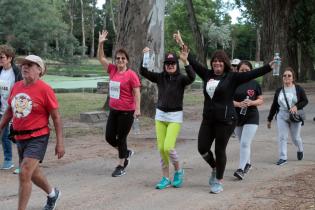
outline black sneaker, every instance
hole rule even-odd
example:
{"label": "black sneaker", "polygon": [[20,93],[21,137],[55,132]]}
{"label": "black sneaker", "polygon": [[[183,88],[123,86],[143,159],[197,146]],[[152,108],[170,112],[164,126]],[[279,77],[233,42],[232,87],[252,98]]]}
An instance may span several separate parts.
{"label": "black sneaker", "polygon": [[242,169],[238,169],[234,172],[234,176],[240,180],[243,180],[244,178],[244,173]]}
{"label": "black sneaker", "polygon": [[247,163],[245,166],[244,170],[244,174],[248,173],[252,166],[251,164]]}
{"label": "black sneaker", "polygon": [[302,160],[303,158],[303,152],[297,152],[297,158],[298,160]]}
{"label": "black sneaker", "polygon": [[134,153],[134,151],[132,150],[127,150],[128,152],[128,156],[129,157],[125,158],[124,165],[124,169],[128,166],[130,162],[130,158]]}
{"label": "black sneaker", "polygon": [[55,196],[52,198],[51,198],[47,196],[47,200],[46,204],[43,209],[44,210],[54,210],[56,206],[57,201],[59,198],[61,194],[61,192],[56,188],[54,188],[55,192]]}
{"label": "black sneaker", "polygon": [[277,163],[275,164],[281,166],[287,163],[287,160],[279,159]]}
{"label": "black sneaker", "polygon": [[125,175],[126,173],[123,166],[119,165],[115,168],[115,169],[113,173],[112,172],[112,177],[119,177]]}

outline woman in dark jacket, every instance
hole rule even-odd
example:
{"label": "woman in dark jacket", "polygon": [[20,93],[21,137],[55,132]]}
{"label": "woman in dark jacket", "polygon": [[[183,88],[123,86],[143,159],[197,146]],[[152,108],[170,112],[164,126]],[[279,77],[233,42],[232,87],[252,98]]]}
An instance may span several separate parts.
{"label": "woman in dark jacket", "polygon": [[[265,74],[272,70],[271,66],[273,61],[263,67],[247,72],[240,73],[231,71],[230,60],[227,55],[223,50],[215,51],[210,62],[211,66],[211,70],[210,70],[195,60],[193,56],[189,53],[188,60],[197,74],[203,81],[204,104],[203,113],[203,117],[198,136],[198,150],[202,157],[208,163],[212,169],[212,172],[209,181],[211,189],[211,193],[220,193],[223,189],[223,179],[226,163],[226,149],[229,139],[235,128],[237,116],[233,103],[233,98],[236,88],[240,85]],[[188,51],[188,47],[183,42],[179,33],[174,34],[174,38],[181,48]],[[211,145],[215,140],[215,158],[211,150]]]}
{"label": "woman in dark jacket", "polygon": [[[272,105],[271,106],[268,118],[268,122],[267,127],[271,129],[271,122],[274,116],[277,115],[278,138],[279,152],[279,159],[276,165],[283,165],[287,163],[287,146],[288,134],[291,133],[292,140],[295,145],[298,149],[297,154],[297,159],[302,161],[303,157],[303,145],[302,140],[300,134],[302,122],[293,122],[289,120],[289,114],[298,112],[296,110],[301,110],[307,105],[308,101],[304,89],[300,86],[294,83],[295,79],[294,71],[291,67],[287,67],[284,72],[282,76],[283,80],[283,87],[278,88],[275,93]],[[284,96],[284,92],[287,99],[287,103]],[[288,104],[291,107],[288,110]]]}
{"label": "woman in dark jacket", "polygon": [[[163,189],[172,184],[169,177],[169,162],[173,163],[175,170],[172,185],[177,188],[182,186],[184,171],[180,168],[179,161],[175,148],[177,137],[180,131],[182,120],[183,122],[183,100],[185,87],[193,82],[195,78],[195,74],[187,59],[188,53],[181,52],[180,57],[185,66],[186,75],[181,74],[178,60],[175,54],[171,53],[167,53],[164,60],[163,71],[160,73],[149,72],[147,68],[144,68],[141,64],[140,74],[152,82],[157,84],[158,90],[158,100],[156,109],[155,122],[157,138],[157,144],[161,157],[161,161],[163,177],[156,186],[157,189]],[[149,51],[149,47],[143,50],[144,53]]]}

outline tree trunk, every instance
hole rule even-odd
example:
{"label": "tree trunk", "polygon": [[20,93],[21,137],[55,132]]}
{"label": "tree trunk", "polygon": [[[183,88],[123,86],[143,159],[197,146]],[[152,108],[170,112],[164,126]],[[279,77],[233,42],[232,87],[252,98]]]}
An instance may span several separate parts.
{"label": "tree trunk", "polygon": [[207,61],[206,63],[207,57],[207,49],[204,48],[205,44],[204,38],[199,28],[194,9],[192,0],[186,0],[186,4],[188,12],[188,16],[190,25],[196,45],[196,52],[198,52],[196,55],[197,60],[203,64],[205,66],[207,66]]}
{"label": "tree trunk", "polygon": [[[276,1],[264,0],[260,0],[261,2],[263,12],[262,35],[262,51],[264,59],[264,63],[270,62],[274,56],[274,53],[279,52],[282,62],[280,73],[282,73],[284,68],[290,65],[290,60],[296,60],[296,58],[290,56],[289,29],[289,17],[293,8],[297,1],[289,0],[280,0]],[[264,76],[263,83],[263,87],[267,89],[273,89],[277,87],[283,83],[280,77],[273,77],[271,73]],[[296,70],[296,66],[291,66]]]}
{"label": "tree trunk", "polygon": [[[130,56],[129,67],[137,72],[143,57],[142,51],[145,46],[147,46],[155,53],[155,64],[154,71],[158,72],[162,70],[162,62],[164,58],[164,22],[165,0],[154,1],[150,0],[145,1],[141,0],[125,0],[120,2],[116,42],[115,50],[116,50],[122,47],[126,49]],[[156,89],[154,85],[146,80],[142,80],[141,95],[142,93],[141,106],[141,111],[143,115],[153,116],[155,111]]]}
{"label": "tree trunk", "polygon": [[115,21],[115,18],[113,10],[112,1],[113,0],[106,0],[109,1],[110,11],[111,18],[114,34],[115,32],[114,36],[115,34],[116,36],[117,32]]}
{"label": "tree trunk", "polygon": [[255,57],[255,61],[258,62],[260,61],[260,57],[261,45],[261,30],[260,32],[261,27],[259,24],[256,29],[256,50]]}
{"label": "tree trunk", "polygon": [[[74,0],[70,0],[69,3],[68,8],[69,6],[68,10],[69,9],[68,11],[70,19],[70,36],[73,37],[73,33],[74,21]],[[69,55],[72,56],[74,55],[74,47],[72,42],[71,42],[69,51]]]}
{"label": "tree trunk", "polygon": [[301,49],[301,74],[299,78],[300,83],[301,82],[305,82],[308,80],[314,80],[315,78],[315,73],[314,69],[313,60],[311,56],[312,54],[310,51],[309,47],[302,44]]}
{"label": "tree trunk", "polygon": [[95,30],[95,21],[96,5],[96,0],[93,0],[92,3],[93,7],[92,5],[91,23],[91,46],[90,53],[89,57],[92,58],[94,57],[95,51],[95,36],[94,38]]}
{"label": "tree trunk", "polygon": [[85,38],[85,33],[84,18],[84,7],[83,0],[80,0],[81,6],[81,21],[82,37],[82,56],[84,56],[86,51]]}

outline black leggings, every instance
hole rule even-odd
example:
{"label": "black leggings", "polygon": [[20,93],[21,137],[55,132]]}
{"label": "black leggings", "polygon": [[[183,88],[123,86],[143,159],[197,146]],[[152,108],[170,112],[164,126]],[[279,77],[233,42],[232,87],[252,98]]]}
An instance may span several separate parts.
{"label": "black leggings", "polygon": [[112,146],[116,148],[118,148],[119,155],[119,159],[128,158],[127,145],[127,135],[128,135],[133,123],[134,117],[133,118],[134,111],[123,111],[115,110],[111,109],[107,120],[106,131],[106,141]]}
{"label": "black leggings", "polygon": [[[212,168],[216,168],[216,179],[222,179],[224,174],[226,163],[226,148],[230,137],[235,127],[235,121],[230,124],[226,124],[217,122],[210,121],[206,119],[203,119],[200,128],[198,136],[198,150],[201,155],[204,159]],[[212,144],[215,139],[215,159],[210,149]]]}

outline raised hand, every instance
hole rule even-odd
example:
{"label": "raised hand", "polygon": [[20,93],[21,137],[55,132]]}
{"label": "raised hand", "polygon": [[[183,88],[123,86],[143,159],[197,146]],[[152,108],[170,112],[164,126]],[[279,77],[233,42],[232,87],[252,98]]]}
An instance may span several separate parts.
{"label": "raised hand", "polygon": [[176,32],[178,33],[174,33],[173,36],[173,37],[177,44],[181,47],[185,44],[184,43],[181,37],[181,35],[179,31]]}
{"label": "raised hand", "polygon": [[182,45],[181,48],[181,50],[179,56],[180,60],[186,65],[189,63],[187,57],[188,59],[189,50],[187,46],[186,45]]}
{"label": "raised hand", "polygon": [[108,31],[104,30],[101,32],[99,32],[99,43],[103,43],[107,40],[109,39],[107,39]]}

